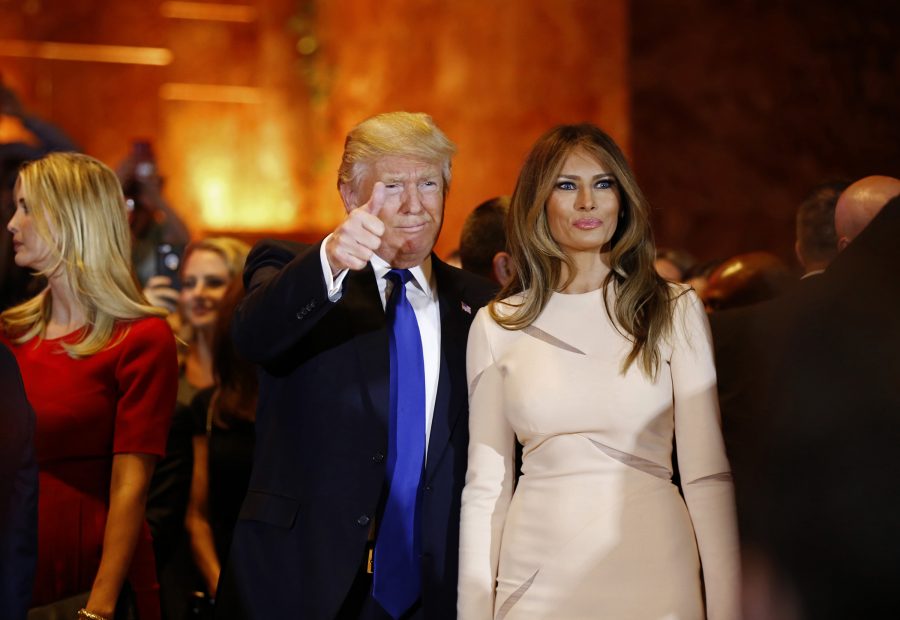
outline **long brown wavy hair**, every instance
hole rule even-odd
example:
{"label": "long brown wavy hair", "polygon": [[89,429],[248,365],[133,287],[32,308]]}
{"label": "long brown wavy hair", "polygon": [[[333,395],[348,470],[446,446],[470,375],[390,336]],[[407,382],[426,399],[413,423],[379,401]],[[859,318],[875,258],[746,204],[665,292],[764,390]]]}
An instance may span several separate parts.
{"label": "long brown wavy hair", "polygon": [[[605,308],[618,330],[631,339],[632,347],[621,368],[623,373],[638,359],[642,370],[650,377],[655,377],[661,363],[660,344],[672,331],[673,290],[656,272],[654,267],[655,249],[650,222],[649,207],[622,152],[610,136],[592,124],[559,125],[540,137],[526,159],[517,181],[507,218],[508,247],[515,262],[516,276],[489,306],[491,316],[500,325],[509,330],[521,329],[533,323],[543,311],[553,292],[563,290],[575,277],[576,267],[552,236],[546,214],[546,205],[566,159],[575,149],[581,149],[592,156],[615,177],[619,200],[620,217],[609,245],[609,261],[611,269],[602,286]],[[616,292],[611,310],[609,291],[611,287]],[[523,293],[517,302],[505,299],[518,293]],[[568,277],[562,282],[563,264],[567,265]]]}

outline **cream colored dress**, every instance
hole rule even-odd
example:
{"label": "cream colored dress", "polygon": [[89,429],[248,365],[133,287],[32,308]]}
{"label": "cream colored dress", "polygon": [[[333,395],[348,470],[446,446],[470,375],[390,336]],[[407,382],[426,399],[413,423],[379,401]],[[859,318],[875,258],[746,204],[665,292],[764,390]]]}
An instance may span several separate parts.
{"label": "cream colored dress", "polygon": [[[739,558],[732,481],[721,434],[709,326],[701,303],[691,289],[674,301],[674,336],[661,347],[662,361],[657,379],[650,381],[635,362],[624,375],[619,369],[631,346],[608,319],[600,290],[584,294],[554,294],[538,320],[526,329],[511,331],[499,327],[483,307],[470,329],[467,358],[470,405],[470,438],[468,471],[462,501],[458,617],[462,620],[576,619],[657,620],[731,619],[738,617]],[[523,444],[522,475],[513,494],[514,436]],[[671,482],[673,441],[677,439],[678,461],[685,500]]]}

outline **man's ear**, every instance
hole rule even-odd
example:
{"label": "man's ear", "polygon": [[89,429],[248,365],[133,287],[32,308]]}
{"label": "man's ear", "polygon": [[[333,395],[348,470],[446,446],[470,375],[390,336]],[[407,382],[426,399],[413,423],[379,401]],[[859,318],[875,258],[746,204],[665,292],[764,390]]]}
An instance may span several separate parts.
{"label": "man's ear", "polygon": [[492,260],[494,278],[502,287],[510,282],[514,276],[514,267],[512,258],[506,251],[500,251],[495,254]]}
{"label": "man's ear", "polygon": [[838,250],[839,252],[844,250],[850,244],[850,240],[845,237],[840,237],[837,244]]}
{"label": "man's ear", "polygon": [[794,246],[795,255],[800,265],[806,270],[806,265],[801,249],[801,245],[799,240],[796,240]]}
{"label": "man's ear", "polygon": [[339,183],[339,191],[345,208],[348,213],[358,206],[356,195],[349,183]]}

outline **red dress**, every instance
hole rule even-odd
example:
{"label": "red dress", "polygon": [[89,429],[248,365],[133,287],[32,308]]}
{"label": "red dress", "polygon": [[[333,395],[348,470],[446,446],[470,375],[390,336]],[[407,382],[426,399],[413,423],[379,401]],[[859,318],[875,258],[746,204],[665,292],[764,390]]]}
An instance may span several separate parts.
{"label": "red dress", "polygon": [[[112,343],[125,331],[123,340],[87,358],[73,359],[64,352],[60,342],[76,340],[75,334],[58,339],[31,340],[21,345],[12,344],[6,335],[1,337],[13,351],[20,366],[28,398],[36,414],[35,446],[39,468],[38,533],[38,557],[33,606],[43,605],[90,590],[99,566],[109,501],[112,458],[116,453],[141,453],[164,456],[168,428],[175,405],[178,372],[174,337],[166,322],[156,317],[118,323]],[[159,603],[150,533],[145,522],[127,579],[136,593],[141,620],[159,619]]]}

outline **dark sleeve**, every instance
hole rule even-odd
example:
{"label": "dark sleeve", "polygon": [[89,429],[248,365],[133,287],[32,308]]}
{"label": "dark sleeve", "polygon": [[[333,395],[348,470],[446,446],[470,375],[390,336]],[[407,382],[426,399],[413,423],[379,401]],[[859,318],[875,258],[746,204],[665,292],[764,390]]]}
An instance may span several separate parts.
{"label": "dark sleeve", "polygon": [[190,407],[178,404],[176,408],[168,435],[165,456],[157,462],[151,482],[146,507],[146,519],[151,531],[158,568],[165,566],[184,534],[184,520],[189,493],[193,464],[192,439],[193,424]]}
{"label": "dark sleeve", "polygon": [[178,379],[177,357],[174,337],[167,323],[163,319],[150,318],[132,322],[123,342],[115,373],[119,388],[113,444],[113,453],[143,453],[164,456],[170,424],[175,408]]}
{"label": "dark sleeve", "polygon": [[190,406],[191,430],[191,435],[196,436],[205,435],[207,431],[207,424],[210,406],[214,388],[211,387],[199,390],[192,400]]}
{"label": "dark sleeve", "polygon": [[38,140],[40,144],[39,148],[46,154],[55,151],[79,151],[81,150],[69,136],[58,127],[51,123],[32,116],[27,116],[22,119],[23,126],[31,132]]}
{"label": "dark sleeve", "polygon": [[38,478],[33,442],[34,414],[27,400],[18,366],[11,352],[0,343],[0,391],[4,400],[0,413],[0,617],[18,619],[24,617],[31,598],[37,550],[37,500]]}
{"label": "dark sleeve", "polygon": [[276,241],[263,241],[256,245],[248,257],[243,279],[248,294],[236,310],[232,325],[232,331],[237,351],[249,361],[264,364],[275,361],[295,345],[335,305],[328,300],[319,253],[320,243],[312,246]]}

